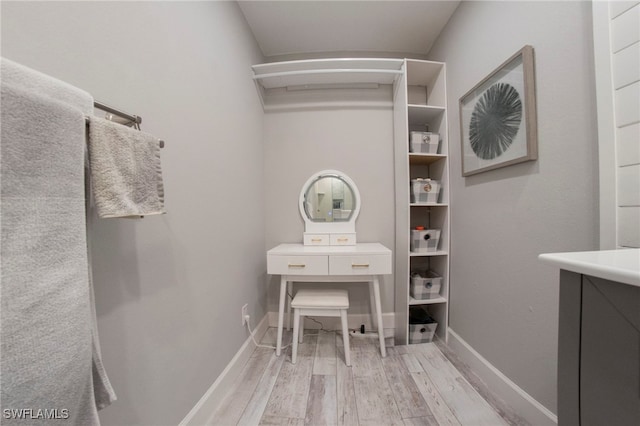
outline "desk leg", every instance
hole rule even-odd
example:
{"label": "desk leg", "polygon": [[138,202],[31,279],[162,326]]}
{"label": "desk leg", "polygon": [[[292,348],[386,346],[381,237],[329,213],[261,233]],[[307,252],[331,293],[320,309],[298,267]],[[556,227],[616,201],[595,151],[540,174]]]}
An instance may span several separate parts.
{"label": "desk leg", "polygon": [[384,326],[382,318],[381,307],[380,293],[379,284],[379,279],[376,275],[373,280],[373,285],[375,302],[376,308],[377,322],[380,345],[381,354],[383,358],[386,357],[386,351],[384,333]]}
{"label": "desk leg", "polygon": [[278,318],[277,338],[276,343],[276,356],[280,356],[281,352],[284,316],[285,300],[287,286],[287,282],[283,276],[281,276],[280,287],[279,307]]}
{"label": "desk leg", "polygon": [[370,302],[371,324],[371,330],[376,330],[378,329],[377,322],[377,312],[375,293],[373,282],[373,280],[369,282],[369,294]]}
{"label": "desk leg", "polygon": [[[288,293],[286,297],[287,302],[287,310],[288,326],[288,330],[292,330],[292,321],[291,308],[291,304],[293,296],[293,292],[292,288],[293,286],[293,282],[289,281],[287,284],[287,291]],[[291,297],[288,296],[291,295]]]}

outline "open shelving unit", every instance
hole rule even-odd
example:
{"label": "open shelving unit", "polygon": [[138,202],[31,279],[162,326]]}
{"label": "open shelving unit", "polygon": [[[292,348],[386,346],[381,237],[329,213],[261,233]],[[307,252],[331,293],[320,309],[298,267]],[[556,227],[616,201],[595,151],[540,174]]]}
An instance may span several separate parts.
{"label": "open shelving unit", "polygon": [[[438,323],[436,334],[443,340],[447,341],[449,288],[450,208],[449,169],[446,100],[445,63],[405,59],[405,72],[395,84],[394,97],[394,138],[396,201],[395,296],[396,344],[409,344],[409,306],[423,306]],[[440,297],[419,301],[410,295],[410,276],[413,269],[430,269],[443,276]],[[442,183],[441,195],[437,203],[410,203],[410,180],[418,177],[435,179]],[[441,233],[438,250],[434,252],[416,253],[410,251],[410,230],[421,224],[426,229],[440,229]],[[437,154],[409,153],[409,136],[411,131],[424,131],[426,124],[432,132],[440,134],[440,148]],[[425,93],[424,104],[409,103],[409,90]]]}
{"label": "open shelving unit", "polygon": [[[397,344],[409,344],[409,306],[423,305],[438,323],[437,336],[447,341],[449,299],[450,215],[450,200],[445,63],[410,59],[366,58],[337,58],[267,63],[252,66],[254,81],[265,110],[317,106],[327,107],[331,101],[340,106],[361,105],[371,106],[377,102],[389,106],[389,96],[393,104],[396,226],[395,261],[395,339]],[[443,277],[440,297],[426,300],[416,300],[410,296],[410,275],[413,268],[431,269]],[[410,180],[418,177],[429,178],[441,181],[442,187],[440,198],[437,203],[410,203]],[[440,243],[437,251],[426,253],[410,253],[410,229],[420,224],[429,229],[441,229]],[[440,149],[436,154],[409,153],[409,136],[411,131],[424,131],[427,124],[429,130],[440,135]],[[319,93],[330,93],[326,98]],[[330,89],[352,89],[336,91]]]}

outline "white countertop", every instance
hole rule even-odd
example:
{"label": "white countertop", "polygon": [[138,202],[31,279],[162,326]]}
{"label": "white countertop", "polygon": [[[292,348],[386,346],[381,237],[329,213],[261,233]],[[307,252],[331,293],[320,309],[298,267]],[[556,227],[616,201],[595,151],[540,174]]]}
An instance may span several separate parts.
{"label": "white countertop", "polygon": [[539,259],[544,262],[558,267],[561,269],[614,281],[640,287],[640,249],[622,249],[618,250],[589,251],[581,252],[551,253],[539,255]]}
{"label": "white countertop", "polygon": [[285,243],[277,246],[271,249],[266,253],[269,255],[329,255],[334,254],[369,255],[382,254],[386,255],[391,254],[391,250],[379,243],[359,243],[349,246],[318,246],[304,245],[299,243],[289,244]]}

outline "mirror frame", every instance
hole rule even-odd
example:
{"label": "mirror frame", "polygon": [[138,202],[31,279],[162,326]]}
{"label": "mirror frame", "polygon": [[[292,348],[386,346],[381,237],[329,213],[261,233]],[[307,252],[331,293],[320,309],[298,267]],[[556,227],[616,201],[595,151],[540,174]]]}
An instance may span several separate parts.
{"label": "mirror frame", "polygon": [[[361,200],[358,188],[354,181],[347,175],[340,171],[328,169],[330,170],[323,170],[312,175],[303,185],[299,197],[299,212],[305,223],[305,233],[355,233],[355,222],[359,214],[361,206]],[[304,206],[306,192],[312,183],[325,176],[336,177],[346,182],[351,188],[353,192],[355,208],[348,221],[332,222],[313,222],[307,215]]]}

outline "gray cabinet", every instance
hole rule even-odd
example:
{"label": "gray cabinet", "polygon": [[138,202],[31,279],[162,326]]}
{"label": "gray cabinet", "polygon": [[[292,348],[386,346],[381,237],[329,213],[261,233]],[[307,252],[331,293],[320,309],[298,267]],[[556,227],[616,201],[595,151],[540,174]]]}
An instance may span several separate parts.
{"label": "gray cabinet", "polygon": [[558,379],[558,415],[559,425],[593,425],[640,426],[640,287],[633,286],[561,270],[560,297],[560,313]]}

